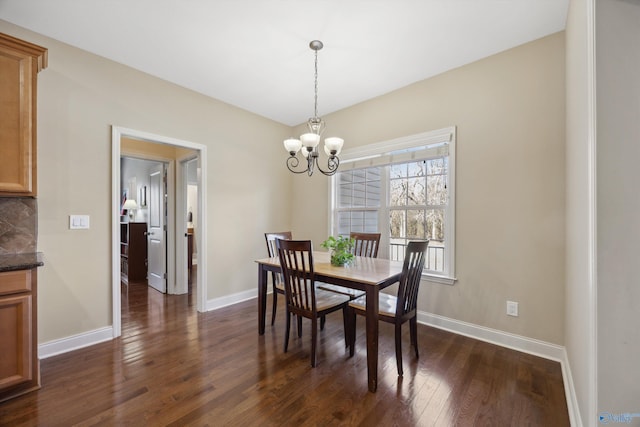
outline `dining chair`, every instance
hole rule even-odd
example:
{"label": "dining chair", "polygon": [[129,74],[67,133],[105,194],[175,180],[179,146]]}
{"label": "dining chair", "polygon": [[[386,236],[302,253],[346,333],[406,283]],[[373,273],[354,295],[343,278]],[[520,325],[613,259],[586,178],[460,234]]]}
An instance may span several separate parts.
{"label": "dining chair", "polygon": [[[395,349],[398,375],[403,377],[401,328],[402,324],[409,321],[410,329],[410,339],[415,351],[416,358],[419,358],[417,339],[417,299],[421,276],[425,263],[428,241],[410,241],[406,249],[397,295],[391,295],[379,292],[379,310],[378,319],[395,325]],[[350,357],[354,356],[356,332],[356,314],[366,315],[366,297],[361,297],[349,302],[347,325],[349,332]]]}
{"label": "dining chair", "polygon": [[[272,293],[273,297],[272,310],[272,317],[271,324],[274,324],[276,315],[278,295],[279,294],[284,296],[285,288],[283,279],[281,273],[272,272]],[[278,253],[276,245],[276,239],[292,240],[292,235],[291,231],[286,231],[282,232],[265,233],[265,238],[269,257],[274,257],[278,256]]]}
{"label": "dining chair", "polygon": [[354,253],[356,256],[360,256],[376,258],[378,253],[378,249],[381,235],[380,233],[371,233],[355,232],[351,232],[350,237],[355,240]]}
{"label": "dining chair", "polygon": [[276,243],[285,285],[285,296],[287,301],[285,338],[284,345],[284,352],[287,353],[290,333],[291,314],[297,315],[299,319],[304,318],[311,319],[311,366],[316,367],[316,352],[318,329],[318,321],[320,317],[335,311],[342,310],[343,314],[343,324],[345,335],[345,343],[347,339],[347,305],[350,299],[347,295],[325,291],[316,287],[314,270],[312,244],[310,240],[287,240],[277,239]]}

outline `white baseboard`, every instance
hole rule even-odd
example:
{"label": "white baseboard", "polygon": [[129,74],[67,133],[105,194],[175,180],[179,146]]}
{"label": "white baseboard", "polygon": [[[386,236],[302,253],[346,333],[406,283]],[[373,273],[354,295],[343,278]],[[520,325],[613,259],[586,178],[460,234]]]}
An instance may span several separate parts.
{"label": "white baseboard", "polygon": [[566,399],[571,426],[581,427],[582,423],[579,414],[575,390],[565,346],[558,345],[510,333],[481,326],[422,311],[419,311],[417,316],[420,323],[472,338],[559,362],[561,366]]}
{"label": "white baseboard", "polygon": [[574,427],[582,427],[583,425],[580,414],[575,390],[569,362],[568,361],[568,356],[565,349],[563,352],[563,360],[561,364],[562,368],[563,381],[565,390],[565,394],[567,401],[568,410],[570,421],[570,425]]}
{"label": "white baseboard", "polygon": [[113,339],[113,328],[110,326],[80,334],[71,336],[41,344],[38,347],[38,354],[40,359],[43,359],[78,349],[96,344]]}
{"label": "white baseboard", "polygon": [[487,342],[560,362],[563,361],[564,347],[554,344],[506,332],[477,325],[425,312],[418,312],[418,322],[441,329]]}
{"label": "white baseboard", "polygon": [[247,300],[254,298],[257,298],[257,288],[233,294],[217,298],[208,300],[206,304],[206,310],[209,311],[215,310]]}

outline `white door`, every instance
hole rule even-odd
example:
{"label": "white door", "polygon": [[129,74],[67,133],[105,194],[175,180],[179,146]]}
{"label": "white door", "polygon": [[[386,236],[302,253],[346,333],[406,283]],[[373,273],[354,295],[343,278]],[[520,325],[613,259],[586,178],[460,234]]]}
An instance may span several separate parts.
{"label": "white door", "polygon": [[166,269],[166,232],[165,228],[166,208],[165,166],[161,163],[150,170],[149,182],[150,184],[150,191],[148,203],[148,285],[163,293],[167,292]]}

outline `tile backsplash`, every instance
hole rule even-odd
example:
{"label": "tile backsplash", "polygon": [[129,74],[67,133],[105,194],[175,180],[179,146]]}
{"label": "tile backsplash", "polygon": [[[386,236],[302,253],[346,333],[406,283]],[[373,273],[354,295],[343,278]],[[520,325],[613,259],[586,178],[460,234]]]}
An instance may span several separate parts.
{"label": "tile backsplash", "polygon": [[7,197],[0,197],[0,255],[7,254],[37,252],[37,199],[33,198]]}

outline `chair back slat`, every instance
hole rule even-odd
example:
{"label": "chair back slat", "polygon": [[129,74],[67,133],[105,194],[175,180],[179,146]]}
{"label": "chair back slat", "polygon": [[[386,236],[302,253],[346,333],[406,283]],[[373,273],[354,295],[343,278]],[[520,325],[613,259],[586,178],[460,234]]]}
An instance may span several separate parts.
{"label": "chair back slat", "polygon": [[292,235],[291,231],[285,231],[282,232],[265,233],[265,238],[267,246],[268,252],[268,257],[274,257],[278,256],[278,253],[276,245],[276,239],[292,240]]}
{"label": "chair back slat", "polygon": [[313,267],[313,258],[312,245],[310,240],[304,240],[300,241],[276,239],[276,243],[285,285],[285,295],[287,300],[287,304],[294,313],[296,312],[312,314],[316,312],[315,289],[315,277]]}
{"label": "chair back slat", "polygon": [[351,232],[349,236],[355,240],[354,253],[357,256],[376,258],[377,256],[381,233],[369,233]]}
{"label": "chair back slat", "polygon": [[410,241],[406,249],[401,278],[397,296],[396,317],[400,318],[416,310],[418,293],[422,272],[425,264],[428,241]]}
{"label": "chair back slat", "polygon": [[[279,232],[265,233],[265,238],[267,246],[268,252],[268,257],[274,257],[278,256],[278,251],[276,245],[276,239],[292,240],[292,231],[285,231],[283,232]],[[280,283],[284,281],[282,274],[278,273],[272,272],[272,279],[274,283]]]}

